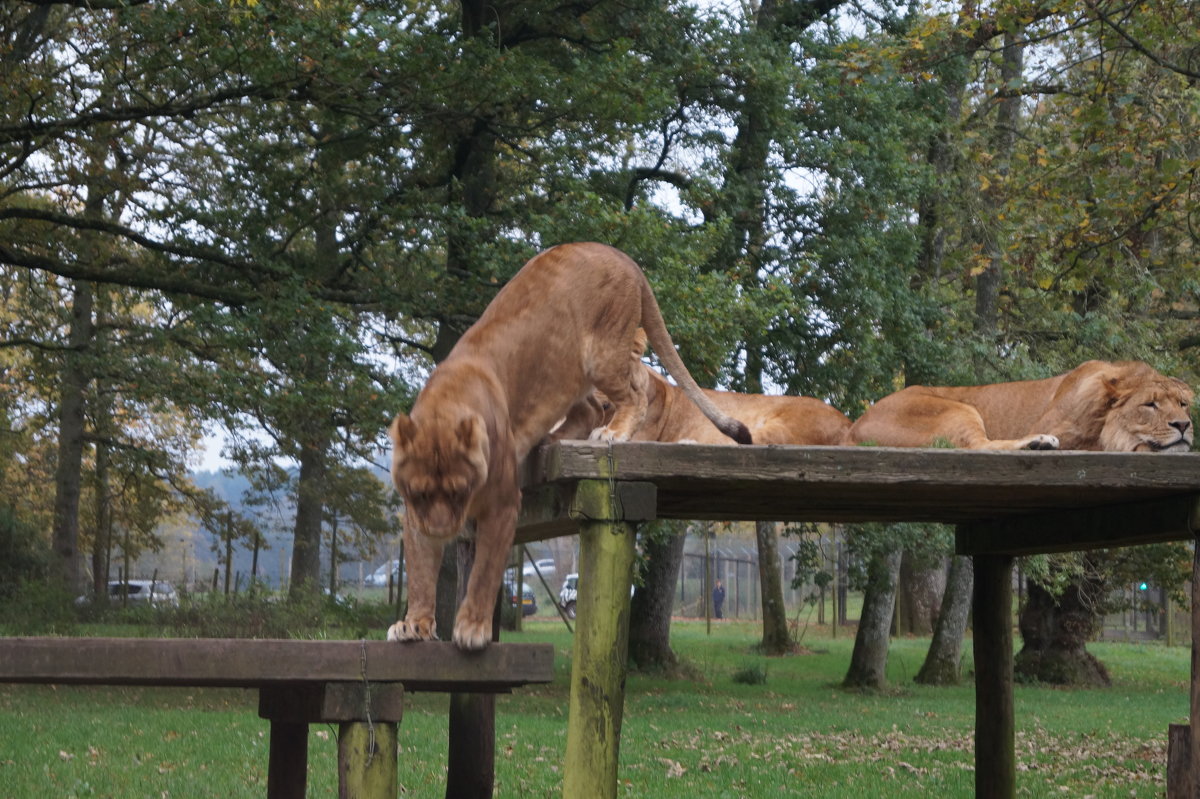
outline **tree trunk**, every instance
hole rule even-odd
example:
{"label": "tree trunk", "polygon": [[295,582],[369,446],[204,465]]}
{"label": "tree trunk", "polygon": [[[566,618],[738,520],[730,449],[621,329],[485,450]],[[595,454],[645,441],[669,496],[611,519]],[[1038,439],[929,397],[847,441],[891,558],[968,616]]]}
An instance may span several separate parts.
{"label": "tree trunk", "polygon": [[961,680],[961,666],[962,644],[969,616],[973,587],[973,565],[970,557],[954,556],[952,560],[944,594],[932,641],[924,662],[915,679],[919,683],[929,685],[956,685]]}
{"label": "tree trunk", "polygon": [[686,537],[684,524],[677,521],[642,525],[645,566],[642,584],[637,587],[631,602],[628,651],[630,666],[643,670],[670,670],[678,665],[678,659],[670,645],[670,629],[675,590],[682,562]]}
{"label": "tree trunk", "polygon": [[327,474],[326,454],[329,442],[323,437],[302,443],[299,460],[296,515],[294,529],[289,600],[296,601],[315,595],[320,589],[320,552],[325,483]]}
{"label": "tree trunk", "polygon": [[90,380],[90,372],[86,364],[86,351],[93,337],[93,287],[90,282],[75,281],[69,337],[69,351],[65,354],[59,410],[59,437],[55,481],[55,496],[52,537],[56,573],[61,587],[73,596],[82,589],[78,548],[79,526],[79,507],[81,490],[85,424],[85,393]]}
{"label": "tree trunk", "polygon": [[[1015,94],[998,100],[997,118],[992,134],[994,162],[999,180],[983,193],[983,207],[986,212],[986,221],[977,234],[987,258],[987,265],[978,276],[976,287],[976,330],[993,338],[998,332],[998,303],[1004,275],[1004,243],[996,227],[1001,217],[999,211],[1004,201],[1004,194],[1008,189],[1003,182],[1008,175],[1014,151],[1021,108],[1021,96]],[[1024,35],[1018,31],[1005,35],[1001,63],[1000,86],[1010,86],[1020,82],[1023,72]]]}
{"label": "tree trunk", "polygon": [[774,522],[757,521],[755,525],[759,560],[763,627],[762,650],[766,655],[781,655],[789,653],[793,648],[789,633],[783,595],[781,562],[779,557],[777,528]]}
{"label": "tree trunk", "polygon": [[904,633],[921,636],[932,634],[937,619],[946,585],[946,572],[944,562],[932,567],[927,564],[927,559],[915,560],[911,553],[906,552],[902,560],[897,599],[899,626]]}
{"label": "tree trunk", "polygon": [[1035,582],[1028,581],[1026,604],[1020,615],[1019,626],[1024,646],[1015,659],[1014,672],[1018,679],[1061,685],[1092,686],[1107,686],[1112,683],[1103,664],[1086,650],[1086,642],[1092,638],[1102,621],[1098,609],[1105,595],[1106,585],[1101,579],[1088,575],[1071,582],[1060,597],[1055,597]]}
{"label": "tree trunk", "polygon": [[864,596],[862,613],[856,636],[849,670],[843,682],[843,687],[865,689],[879,689],[885,686],[889,636],[894,608],[902,551],[898,549],[875,555],[868,568],[868,583]]}

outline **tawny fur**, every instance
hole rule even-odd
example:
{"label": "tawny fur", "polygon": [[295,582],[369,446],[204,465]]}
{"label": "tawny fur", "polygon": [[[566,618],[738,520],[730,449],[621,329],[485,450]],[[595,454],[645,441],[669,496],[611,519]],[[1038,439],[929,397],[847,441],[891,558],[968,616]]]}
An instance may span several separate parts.
{"label": "tawny fur", "polygon": [[882,446],[923,447],[943,443],[959,448],[994,450],[1045,449],[1122,451],[1185,452],[1191,448],[1194,432],[1189,413],[1194,391],[1183,381],[1163,375],[1145,363],[1134,361],[1118,362],[1088,361],[1067,373],[1047,379],[961,387],[911,386],[881,399],[852,425],[845,442],[849,444],[871,443]]}
{"label": "tawny fur", "polygon": [[[851,423],[844,415],[824,402],[807,397],[749,394],[702,389],[718,408],[746,424],[756,444],[840,445]],[[680,388],[666,381],[658,372],[645,365],[648,376],[648,400],[646,417],[630,438],[635,441],[684,442],[704,444],[725,444],[730,443],[688,399]],[[586,437],[593,428],[603,424],[607,411],[603,396],[594,395],[575,407],[553,436],[558,440]]]}
{"label": "tawny fur", "polygon": [[745,444],[751,441],[744,425],[720,412],[701,392],[678,357],[644,274],[632,260],[613,248],[592,242],[553,247],[530,260],[506,285],[431,376],[415,403],[410,417],[399,413],[389,431],[393,444],[392,477],[406,504],[404,536],[410,598],[406,618],[389,628],[388,639],[406,641],[434,638],[435,582],[444,546],[472,522],[476,537],[475,562],[454,624],[453,641],[462,649],[481,649],[491,641],[492,610],[514,535],[520,500],[518,464],[570,409],[599,388],[614,406],[611,420],[594,434],[608,440],[627,440],[646,414],[647,375],[639,359],[644,346],[640,326],[666,367],[717,426]]}

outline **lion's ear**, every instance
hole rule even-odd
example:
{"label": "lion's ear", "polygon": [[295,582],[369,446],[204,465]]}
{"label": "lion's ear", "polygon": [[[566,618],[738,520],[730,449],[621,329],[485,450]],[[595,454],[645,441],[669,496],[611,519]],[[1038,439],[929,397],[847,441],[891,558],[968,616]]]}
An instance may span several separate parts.
{"label": "lion's ear", "polygon": [[415,434],[415,425],[410,418],[402,413],[398,413],[389,428],[388,432],[394,447],[399,450],[408,448],[406,447],[412,440]]}
{"label": "lion's ear", "polygon": [[476,414],[460,420],[456,432],[460,444],[463,448],[469,460],[478,471],[480,482],[485,481],[488,473],[488,464],[490,456],[490,442],[487,435],[486,427],[482,419]]}

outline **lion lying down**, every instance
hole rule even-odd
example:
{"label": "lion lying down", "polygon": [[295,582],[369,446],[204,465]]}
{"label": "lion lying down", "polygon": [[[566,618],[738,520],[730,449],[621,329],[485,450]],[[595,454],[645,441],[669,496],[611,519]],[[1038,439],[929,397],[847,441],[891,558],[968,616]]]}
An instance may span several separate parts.
{"label": "lion lying down", "polygon": [[[840,445],[851,423],[843,414],[822,401],[808,397],[749,394],[703,389],[703,393],[720,409],[746,424],[756,444]],[[644,366],[648,376],[648,399],[646,417],[630,438],[635,441],[680,442],[706,444],[722,444],[731,443],[698,410],[679,387],[670,383],[655,370]],[[606,414],[611,413],[603,396],[592,395],[587,403],[576,407],[564,422],[553,433],[557,440],[586,437],[593,428],[604,424]]]}
{"label": "lion lying down", "polygon": [[644,274],[630,258],[610,247],[590,242],[553,247],[530,260],[507,284],[434,372],[417,398],[410,417],[399,413],[391,426],[393,482],[405,501],[404,542],[410,588],[407,616],[389,629],[388,640],[408,641],[436,638],[434,618],[436,578],[444,546],[473,522],[476,539],[475,563],[454,624],[453,640],[462,649],[481,649],[491,641],[493,608],[514,535],[520,500],[518,464],[569,410],[599,388],[614,406],[610,420],[594,435],[609,440],[627,440],[646,414],[647,374],[640,361],[644,341],[638,329],[643,327],[653,348],[693,402],[726,435],[742,443],[751,443],[745,426],[718,410],[700,391],[676,352]]}
{"label": "lion lying down", "polygon": [[1194,394],[1185,382],[1161,374],[1145,363],[1089,361],[1066,373],[1049,379],[960,387],[911,386],[881,399],[853,424],[846,438],[846,444],[872,443],[883,446],[924,447],[943,442],[962,449],[1046,449],[1165,452],[1187,452],[1192,446],[1194,432],[1188,411]]}

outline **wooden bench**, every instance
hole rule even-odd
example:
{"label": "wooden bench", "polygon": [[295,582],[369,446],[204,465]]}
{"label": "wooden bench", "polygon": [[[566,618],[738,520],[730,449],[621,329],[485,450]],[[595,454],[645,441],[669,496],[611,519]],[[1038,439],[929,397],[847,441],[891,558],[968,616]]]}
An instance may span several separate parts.
{"label": "wooden bench", "polygon": [[523,685],[553,681],[553,647],[548,644],[494,644],[479,653],[464,653],[450,643],[430,642],[399,644],[380,641],[197,639],[0,638],[0,682],[87,685],[253,688],[259,691],[259,715],[271,723],[267,794],[270,799],[304,799],[306,790],[308,729],[310,723],[338,723],[339,795],[369,799],[394,799],[397,794],[397,725],[402,719],[404,691],[430,691],[482,694],[503,693]]}

